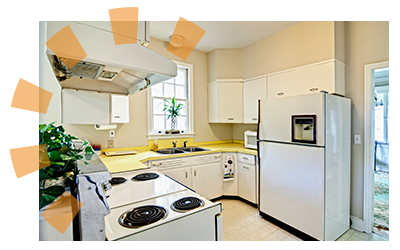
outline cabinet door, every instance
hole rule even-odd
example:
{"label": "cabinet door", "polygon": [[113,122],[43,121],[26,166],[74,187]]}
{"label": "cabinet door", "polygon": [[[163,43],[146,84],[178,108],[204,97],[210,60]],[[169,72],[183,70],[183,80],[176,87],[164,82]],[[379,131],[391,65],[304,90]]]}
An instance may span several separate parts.
{"label": "cabinet door", "polygon": [[191,168],[189,167],[183,167],[185,168],[165,169],[167,170],[161,169],[159,167],[158,171],[172,178],[186,186],[190,188],[192,188],[192,179]]}
{"label": "cabinet door", "polygon": [[267,77],[260,78],[250,81],[243,83],[243,107],[244,123],[257,124],[258,122],[258,99],[263,99],[267,98]]}
{"label": "cabinet door", "polygon": [[296,81],[296,73],[295,69],[290,71],[285,72],[275,75],[269,76],[268,79],[268,98],[273,98],[297,95],[297,89],[298,87]]}
{"label": "cabinet door", "polygon": [[239,196],[253,203],[256,203],[256,176],[255,165],[246,164],[241,162],[238,163],[239,181],[238,187],[239,189]]}
{"label": "cabinet door", "polygon": [[319,92],[322,90],[326,91],[330,93],[335,93],[335,66],[333,61],[328,63],[320,64],[312,66],[296,69],[296,75],[298,90],[299,95],[303,94],[307,94]]}
{"label": "cabinet door", "polygon": [[[243,123],[243,97],[242,82],[225,82],[223,83],[218,83],[218,108],[219,122],[228,123]],[[209,107],[212,108],[214,107]]]}
{"label": "cabinet door", "polygon": [[96,92],[84,91],[78,90],[80,91],[65,89],[62,92],[62,124],[109,124],[109,94],[98,93]]}
{"label": "cabinet door", "polygon": [[220,161],[215,163],[211,163],[192,167],[192,187],[199,195],[203,196],[208,199],[216,198],[222,195],[222,176],[221,172]]}
{"label": "cabinet door", "polygon": [[118,95],[111,95],[111,118],[110,123],[129,123],[129,98],[128,96]]}

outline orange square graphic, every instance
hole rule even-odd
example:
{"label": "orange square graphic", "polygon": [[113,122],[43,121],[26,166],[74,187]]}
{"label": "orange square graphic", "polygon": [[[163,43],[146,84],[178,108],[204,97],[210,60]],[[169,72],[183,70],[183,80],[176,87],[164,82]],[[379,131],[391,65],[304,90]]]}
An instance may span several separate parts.
{"label": "orange square graphic", "polygon": [[16,174],[17,178],[27,175],[45,167],[50,165],[50,160],[49,160],[45,144],[41,145],[38,145],[26,147],[11,149],[10,150],[11,159],[13,164],[14,170]]}
{"label": "orange square graphic", "polygon": [[45,114],[47,113],[48,107],[53,94],[52,93],[41,88],[27,81],[20,79],[16,88],[14,94],[11,105],[11,107],[31,111],[37,112]]}
{"label": "orange square graphic", "polygon": [[50,38],[46,43],[46,44],[58,57],[72,59],[67,61],[63,60],[63,61],[70,69],[78,62],[85,58],[87,55],[74,33],[69,25],[68,25],[62,29]]}
{"label": "orange square graphic", "polygon": [[178,48],[174,47],[170,44],[168,44],[167,51],[171,52],[179,57],[184,60],[188,59],[187,58],[193,50],[204,35],[207,32],[195,24],[181,17],[180,17],[174,31],[173,36],[179,36],[183,38],[183,46]]}
{"label": "orange square graphic", "polygon": [[126,44],[137,44],[138,18],[138,7],[127,7],[124,8],[109,9],[109,13],[114,39],[115,45]]}
{"label": "orange square graphic", "polygon": [[44,219],[57,230],[61,233],[64,234],[74,218],[77,214],[83,205],[83,204],[67,191],[65,191],[64,194],[51,203],[49,207],[44,210],[41,215]]}

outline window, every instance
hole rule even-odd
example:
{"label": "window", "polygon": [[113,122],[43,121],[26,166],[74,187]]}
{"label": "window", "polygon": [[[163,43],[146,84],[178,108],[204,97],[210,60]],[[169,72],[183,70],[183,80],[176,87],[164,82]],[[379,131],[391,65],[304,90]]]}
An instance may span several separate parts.
{"label": "window", "polygon": [[[177,76],[171,79],[153,86],[148,92],[148,108],[149,120],[148,137],[156,138],[159,137],[168,137],[168,135],[164,132],[171,129],[171,119],[167,119],[168,115],[167,111],[163,111],[164,107],[164,98],[171,101],[174,96],[177,104],[183,104],[184,108],[180,111],[180,115],[177,117],[176,128],[182,134],[186,137],[192,135],[193,135],[192,108],[192,65],[179,62],[175,62],[178,66],[177,71]],[[173,136],[178,137],[175,133]]]}

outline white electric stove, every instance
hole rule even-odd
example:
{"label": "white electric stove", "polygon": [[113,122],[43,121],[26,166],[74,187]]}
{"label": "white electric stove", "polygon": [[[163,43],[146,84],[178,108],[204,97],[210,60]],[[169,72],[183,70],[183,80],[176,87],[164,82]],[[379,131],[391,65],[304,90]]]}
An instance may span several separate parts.
{"label": "white electric stove", "polygon": [[206,240],[211,241],[218,240],[222,240],[222,204],[219,202],[214,203],[201,196],[166,176],[156,171],[148,169],[148,170],[135,171],[113,174],[112,176],[117,183],[122,182],[119,184],[113,184],[112,189],[107,192],[107,199],[112,212],[105,217],[105,232],[107,240],[156,241],[187,241],[192,240],[199,241]]}

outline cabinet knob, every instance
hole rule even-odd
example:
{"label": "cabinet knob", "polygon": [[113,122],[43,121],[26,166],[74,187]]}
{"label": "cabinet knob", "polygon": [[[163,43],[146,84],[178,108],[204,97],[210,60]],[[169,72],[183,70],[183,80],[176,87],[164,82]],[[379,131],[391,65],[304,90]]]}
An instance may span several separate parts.
{"label": "cabinet knob", "polygon": [[318,88],[310,88],[310,91],[313,92],[318,90]]}
{"label": "cabinet knob", "polygon": [[215,156],[215,158],[221,158],[221,155],[217,155],[219,156]]}
{"label": "cabinet knob", "polygon": [[185,175],[186,173],[186,178],[188,178],[188,174],[186,170]]}
{"label": "cabinet knob", "polygon": [[120,116],[114,116],[114,118],[120,118]]}
{"label": "cabinet knob", "polygon": [[228,118],[228,120],[234,120],[234,118]]}
{"label": "cabinet knob", "polygon": [[277,93],[278,96],[281,96],[285,94],[282,92]]}
{"label": "cabinet knob", "polygon": [[257,120],[257,118],[252,118],[252,120]]}
{"label": "cabinet knob", "polygon": [[195,178],[197,174],[196,171],[197,170],[194,170],[194,174]]}

